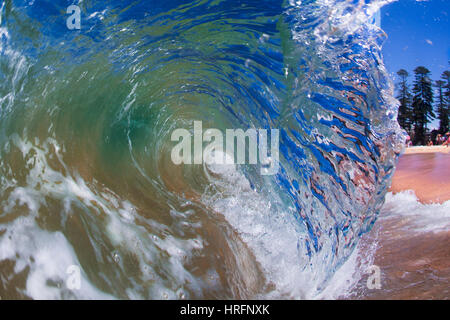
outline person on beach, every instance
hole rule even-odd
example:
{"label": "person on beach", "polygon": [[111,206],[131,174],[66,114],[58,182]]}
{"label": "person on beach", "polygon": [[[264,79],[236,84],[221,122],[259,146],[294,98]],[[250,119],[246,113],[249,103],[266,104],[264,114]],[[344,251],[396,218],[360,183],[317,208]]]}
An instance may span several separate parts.
{"label": "person on beach", "polygon": [[443,139],[442,135],[440,134],[438,134],[436,138],[436,145],[440,145],[444,142]]}
{"label": "person on beach", "polygon": [[450,144],[450,132],[447,132],[445,136],[446,140],[443,144],[444,145],[446,145],[448,147]]}
{"label": "person on beach", "polygon": [[412,146],[412,142],[410,137],[409,134],[406,138],[406,147],[411,147]]}

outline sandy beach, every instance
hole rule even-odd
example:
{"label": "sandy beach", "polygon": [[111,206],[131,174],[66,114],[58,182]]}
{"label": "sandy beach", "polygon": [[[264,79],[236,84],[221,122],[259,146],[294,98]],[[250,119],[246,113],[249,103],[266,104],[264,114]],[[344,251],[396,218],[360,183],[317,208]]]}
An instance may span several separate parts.
{"label": "sandy beach", "polygon": [[437,153],[450,154],[450,147],[438,145],[439,146],[416,146],[410,147],[405,149],[405,155],[409,154],[413,154],[432,153]]}

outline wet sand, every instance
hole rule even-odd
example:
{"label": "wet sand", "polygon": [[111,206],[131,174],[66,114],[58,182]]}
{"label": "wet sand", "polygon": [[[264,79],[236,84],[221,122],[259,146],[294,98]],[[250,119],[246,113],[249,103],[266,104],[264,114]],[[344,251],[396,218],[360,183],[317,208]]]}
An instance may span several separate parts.
{"label": "wet sand", "polygon": [[[381,269],[381,289],[368,289],[366,284],[369,275],[364,276],[359,282],[350,298],[367,299],[450,299],[450,230],[416,231],[417,222],[414,215],[408,216],[403,216],[391,213],[388,209],[384,208],[372,231],[362,237],[363,247],[375,242],[377,246],[373,263]],[[432,203],[442,203],[450,198],[450,157],[449,148],[443,147],[416,147],[408,149],[400,159],[393,181],[391,191],[395,193],[408,190],[413,190],[420,201],[425,204]],[[427,214],[433,214],[431,209]]]}
{"label": "wet sand", "polygon": [[435,299],[446,300],[450,299],[450,231],[437,232],[417,232],[409,227],[412,221],[406,221],[399,217],[387,217],[377,222],[372,231],[361,239],[366,246],[377,241],[377,248],[373,264],[379,267],[381,272],[380,283],[381,289],[371,289],[367,287],[368,274],[364,275],[349,299],[383,300],[430,300]]}
{"label": "wet sand", "polygon": [[420,201],[424,203],[442,203],[450,199],[450,148],[437,146],[438,147],[418,147],[408,148],[405,154],[401,156],[392,183],[391,190],[394,194],[406,190],[413,190]]}

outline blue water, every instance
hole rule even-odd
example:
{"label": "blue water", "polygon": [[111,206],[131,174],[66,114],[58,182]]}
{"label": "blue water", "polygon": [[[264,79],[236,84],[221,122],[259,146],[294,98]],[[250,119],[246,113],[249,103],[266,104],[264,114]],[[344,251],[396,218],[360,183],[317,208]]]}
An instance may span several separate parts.
{"label": "blue water", "polygon": [[[203,1],[81,1],[81,30],[69,30],[66,25],[68,1],[3,1],[0,7],[0,261],[0,296],[43,298],[252,298],[315,298],[327,289],[328,281],[353,251],[361,235],[372,227],[383,201],[404,139],[396,121],[397,103],[380,54],[385,35],[371,20],[385,1],[230,1]],[[171,133],[177,128],[192,128],[193,121],[202,121],[205,128],[280,129],[280,169],[276,175],[263,177],[253,165],[209,169],[206,165],[175,165],[170,161]],[[83,286],[78,290],[67,288],[67,266],[80,266]],[[14,276],[22,279],[23,286],[12,286]]]}

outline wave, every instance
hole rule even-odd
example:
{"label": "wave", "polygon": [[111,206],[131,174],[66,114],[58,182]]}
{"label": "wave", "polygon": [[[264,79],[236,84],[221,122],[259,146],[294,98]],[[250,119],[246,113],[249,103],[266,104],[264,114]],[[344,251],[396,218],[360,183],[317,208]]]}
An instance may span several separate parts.
{"label": "wave", "polygon": [[[81,30],[66,29],[66,2],[44,1],[35,2],[6,0],[0,10],[0,266],[4,295],[37,298],[133,298],[158,299],[221,298],[316,298],[322,296],[336,270],[341,267],[354,250],[361,235],[371,228],[381,208],[404,139],[396,120],[397,104],[380,52],[385,34],[370,20],[387,1],[345,1],[341,0],[277,1],[250,0],[242,1],[81,1]],[[274,176],[262,176],[255,166],[174,165],[170,160],[171,134],[177,128],[192,128],[193,121],[202,121],[204,128],[280,129],[279,172]],[[66,289],[67,269],[70,265],[81,266],[82,283],[80,291]],[[18,276],[22,285],[12,286]]]}

